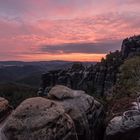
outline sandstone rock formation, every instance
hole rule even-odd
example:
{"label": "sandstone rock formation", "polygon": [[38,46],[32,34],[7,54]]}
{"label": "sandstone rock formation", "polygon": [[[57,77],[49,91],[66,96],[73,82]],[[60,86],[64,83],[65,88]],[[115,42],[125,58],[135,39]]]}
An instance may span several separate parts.
{"label": "sandstone rock formation", "polygon": [[54,100],[57,102],[62,105],[66,113],[71,117],[74,122],[76,128],[76,132],[79,140],[101,140],[103,135],[103,123],[105,115],[104,114],[104,110],[102,105],[92,97],[86,94],[84,91],[72,90],[64,86],[56,86],[50,90],[48,97],[49,99]]}
{"label": "sandstone rock formation", "polygon": [[37,97],[35,98],[28,99],[22,102],[12,114],[6,124],[4,128],[4,132],[8,140],[77,140],[77,136],[75,132],[75,127],[73,122],[71,118],[67,115],[62,107],[56,103],[50,100],[44,99],[46,98]]}
{"label": "sandstone rock formation", "polygon": [[136,55],[140,55],[140,35],[136,36],[135,36],[128,38],[125,39],[122,44],[122,49],[121,50],[122,56],[125,60],[127,57],[132,57]]}
{"label": "sandstone rock formation", "polygon": [[130,109],[126,111],[121,115],[123,116],[117,116],[112,119],[109,123],[106,129],[105,138],[105,140],[139,140],[140,138],[140,132],[139,134],[140,130],[140,104],[138,99],[138,102],[133,102]]}
{"label": "sandstone rock formation", "polygon": [[120,65],[122,62],[121,55],[119,51],[117,51],[108,55],[107,54],[107,59],[102,61],[103,62],[98,63],[94,66],[89,67],[87,68],[83,68],[81,65],[81,68],[72,68],[67,70],[63,70],[51,71],[46,73],[42,75],[42,82],[41,87],[38,93],[39,95],[43,95],[47,94],[52,87],[58,84],[60,85],[64,85],[76,90],[84,90],[86,93],[93,94],[93,92],[99,95],[103,96],[105,91],[112,87],[115,84],[116,80],[116,74]]}
{"label": "sandstone rock formation", "polygon": [[39,95],[42,95],[47,94],[50,89],[54,86],[58,84],[67,86],[73,89],[83,90],[90,94],[95,94],[103,96],[107,90],[108,90],[116,83],[117,79],[117,75],[119,71],[120,66],[127,57],[131,57],[136,55],[140,55],[140,36],[134,36],[124,40],[122,44],[121,50],[111,53],[106,56],[106,59],[102,59],[102,61],[98,63],[94,66],[92,66],[88,68],[84,67],[80,64],[75,64],[79,66],[75,66],[70,69],[66,70],[64,70],[50,71],[42,75],[42,82],[41,87],[39,91]]}
{"label": "sandstone rock formation", "polygon": [[78,91],[72,90],[64,86],[56,86],[49,92],[48,99],[39,97],[33,98],[28,99],[22,102],[12,114],[9,118],[3,129],[6,136],[8,140],[28,140],[26,139],[35,140],[101,140],[103,132],[103,123],[104,115],[103,106],[92,97],[86,94],[82,91]]}
{"label": "sandstone rock formation", "polygon": [[139,140],[140,136],[140,112],[138,115],[138,112],[134,112],[135,115],[131,116],[130,116],[126,118],[122,116],[119,116],[112,119],[108,126],[106,130],[106,133],[105,140]]}
{"label": "sandstone rock formation", "polygon": [[8,100],[4,99],[5,98],[0,97],[0,122],[5,119],[6,116],[10,113],[12,108],[11,107],[9,104]]}

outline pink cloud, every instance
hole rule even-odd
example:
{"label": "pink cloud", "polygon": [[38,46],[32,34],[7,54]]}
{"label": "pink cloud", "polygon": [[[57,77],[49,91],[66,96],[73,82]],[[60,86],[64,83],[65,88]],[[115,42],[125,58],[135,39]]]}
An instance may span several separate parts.
{"label": "pink cloud", "polygon": [[[140,24],[139,4],[138,0],[133,1],[131,0],[119,0],[115,1],[109,0],[103,1],[105,0],[94,0],[96,1],[90,0],[72,0],[35,0],[23,1],[15,0],[12,3],[11,0],[0,0],[1,3],[0,8],[0,54],[5,54],[9,59],[20,58],[24,58],[28,55],[33,55],[35,58],[35,55],[45,55],[44,52],[41,52],[40,48],[45,45],[58,46],[61,44],[77,43],[94,43],[111,42],[115,40],[119,41],[126,37],[136,34],[140,34],[139,22]],[[4,55],[0,55],[0,59],[4,59]],[[62,59],[67,57],[62,57],[62,53],[61,55]],[[50,54],[48,59],[51,58]],[[120,48],[119,44],[117,48]],[[85,54],[88,55],[88,52]]]}

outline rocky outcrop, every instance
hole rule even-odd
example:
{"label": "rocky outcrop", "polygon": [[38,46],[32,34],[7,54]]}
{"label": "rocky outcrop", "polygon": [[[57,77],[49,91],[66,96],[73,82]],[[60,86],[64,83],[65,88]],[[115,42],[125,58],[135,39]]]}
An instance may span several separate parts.
{"label": "rocky outcrop", "polygon": [[107,128],[106,132],[106,136],[105,140],[139,140],[140,136],[140,114],[137,113],[139,112],[132,112],[136,115],[132,116],[127,117],[129,118],[123,118],[123,116],[120,116],[113,118]]}
{"label": "rocky outcrop", "polygon": [[135,56],[136,55],[140,55],[140,36],[134,36],[129,38],[128,38],[123,41],[121,50],[108,54],[105,59],[102,59],[102,61],[93,66],[87,68],[82,66],[81,64],[74,64],[71,69],[54,71],[50,71],[42,75],[42,82],[41,87],[38,93],[40,95],[42,95],[47,94],[50,89],[54,86],[58,84],[64,85],[69,87],[73,89],[78,89],[83,90],[88,93],[91,94],[96,94],[100,96],[103,96],[112,86],[116,84],[117,79],[117,75],[119,71],[120,66],[127,57]]}
{"label": "rocky outcrop", "polygon": [[41,95],[47,94],[52,87],[56,85],[64,85],[69,87],[73,89],[80,89],[81,85],[82,78],[83,79],[85,79],[88,72],[84,67],[83,65],[79,63],[75,63],[71,68],[66,70],[62,70],[50,71],[42,75],[41,89],[40,87],[38,94]]}
{"label": "rocky outcrop", "polygon": [[140,97],[139,88],[140,84],[139,80],[140,70],[139,63],[140,57],[139,59],[140,53],[140,36],[134,36],[124,40],[122,47],[122,54],[124,62],[120,69],[120,78],[116,85],[113,87],[109,94],[111,95],[108,99],[108,113],[107,111],[108,121],[111,117],[112,120],[109,123],[106,130],[105,136],[105,140],[139,140],[140,138]]}
{"label": "rocky outcrop", "polygon": [[4,120],[10,112],[11,112],[12,108],[9,104],[8,100],[4,99],[5,98],[0,97],[0,122]]}
{"label": "rocky outcrop", "polygon": [[104,115],[103,106],[97,101],[92,97],[86,94],[82,91],[78,91],[72,90],[64,86],[57,86],[52,88],[49,94],[47,99],[39,97],[33,98],[28,99],[22,102],[12,114],[9,118],[3,129],[6,136],[8,140],[14,139],[19,140],[26,140],[30,138],[30,140],[101,140],[103,135],[103,123]]}
{"label": "rocky outcrop", "polygon": [[140,104],[138,99],[138,102],[133,102],[130,109],[124,112],[121,116],[117,116],[112,119],[109,123],[106,129],[105,138],[105,140],[139,140],[140,138],[140,132],[139,134],[140,130]]}
{"label": "rocky outcrop", "polygon": [[140,34],[139,36],[135,36],[128,38],[125,39],[122,44],[122,49],[121,50],[122,56],[125,60],[127,57],[132,57],[136,55],[140,55]]}
{"label": "rocky outcrop", "polygon": [[66,113],[71,117],[74,122],[76,128],[76,132],[79,140],[101,140],[103,136],[103,129],[104,131],[103,124],[104,118],[105,116],[103,107],[98,101],[94,100],[94,98],[86,94],[84,91],[72,90],[64,86],[54,86],[56,87],[52,88],[48,96],[49,99],[54,100],[62,105]]}
{"label": "rocky outcrop", "polygon": [[37,97],[35,98],[28,99],[24,101],[23,101],[19,107],[15,110],[9,118],[4,128],[4,132],[7,138],[7,140],[29,140],[27,139],[34,140],[77,140],[77,136],[75,131],[75,127],[73,122],[71,118],[67,115],[62,107],[56,103],[50,100],[48,100],[44,98]]}
{"label": "rocky outcrop", "polygon": [[85,66],[85,68],[80,64],[74,64],[72,68],[67,70],[63,70],[51,71],[46,73],[42,75],[42,83],[38,93],[40,95],[48,94],[49,90],[54,86],[58,84],[60,85],[64,85],[76,90],[84,90],[86,93],[91,94],[96,94],[100,96],[103,96],[106,90],[107,90],[112,87],[115,83],[117,78],[116,74],[118,71],[118,69],[122,62],[121,55],[119,51],[116,51],[116,52],[109,54],[106,59],[102,60],[102,62],[98,63],[94,66],[91,66],[87,68]]}
{"label": "rocky outcrop", "polygon": [[107,92],[114,84],[115,86],[115,84],[117,80],[117,74],[119,71],[119,67],[122,63],[121,53],[118,51],[116,51],[116,52],[108,54],[107,56],[106,54],[106,59],[102,59],[102,61],[96,65],[95,64],[94,71],[95,69],[94,79],[93,77],[94,84],[93,84],[96,94],[100,96],[105,96],[105,92]]}

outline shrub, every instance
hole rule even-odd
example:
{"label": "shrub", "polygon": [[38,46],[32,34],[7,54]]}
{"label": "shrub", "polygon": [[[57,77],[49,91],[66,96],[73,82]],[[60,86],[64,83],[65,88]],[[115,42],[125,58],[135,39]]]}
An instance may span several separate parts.
{"label": "shrub", "polygon": [[124,87],[124,89],[125,87],[127,91],[132,92],[139,91],[140,89],[140,56],[135,56],[137,57],[131,58],[129,59],[124,62],[124,63],[120,68],[119,84],[120,85]]}

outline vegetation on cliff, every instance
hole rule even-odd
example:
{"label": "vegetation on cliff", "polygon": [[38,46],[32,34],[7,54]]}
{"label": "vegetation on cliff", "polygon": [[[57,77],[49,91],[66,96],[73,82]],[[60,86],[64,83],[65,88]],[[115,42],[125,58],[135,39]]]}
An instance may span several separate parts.
{"label": "vegetation on cliff", "polygon": [[138,95],[139,97],[140,93],[140,56],[136,56],[125,60],[123,64],[120,66],[119,71],[118,80],[115,86],[114,86],[109,90],[107,94],[108,108],[108,117],[111,118],[114,116],[119,115],[120,115],[125,111],[129,109],[131,105],[131,103],[135,101]]}
{"label": "vegetation on cliff", "polygon": [[137,56],[126,60],[122,66],[120,68],[120,75],[119,84],[123,86],[125,89],[126,87],[127,92],[131,93],[138,92],[140,89],[140,56]]}

